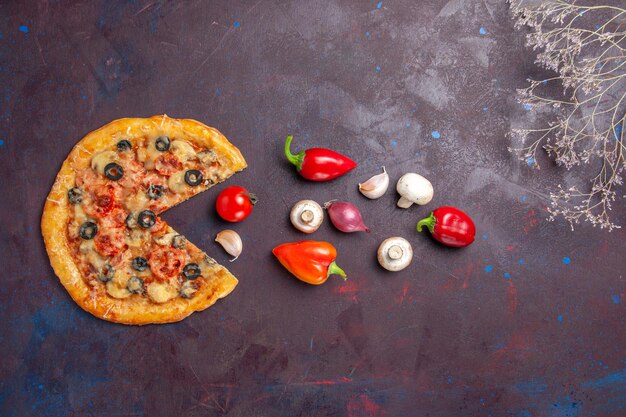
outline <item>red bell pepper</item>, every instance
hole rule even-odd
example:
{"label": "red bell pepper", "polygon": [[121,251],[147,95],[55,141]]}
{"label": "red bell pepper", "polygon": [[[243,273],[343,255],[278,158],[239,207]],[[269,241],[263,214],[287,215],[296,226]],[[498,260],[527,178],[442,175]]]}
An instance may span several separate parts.
{"label": "red bell pepper", "polygon": [[292,164],[296,166],[300,175],[305,178],[312,181],[328,181],[343,175],[357,166],[355,162],[349,158],[331,150],[323,148],[313,148],[302,151],[294,155],[290,150],[290,145],[293,139],[293,135],[288,135],[286,141],[284,151],[287,158]]}
{"label": "red bell pepper", "polygon": [[298,242],[281,244],[272,250],[273,253],[284,267],[297,278],[302,281],[310,284],[317,285],[323,284],[331,274],[337,274],[346,280],[346,274],[334,261],[337,255],[335,247],[328,242],[314,241],[310,240]]}
{"label": "red bell pepper", "polygon": [[425,218],[418,222],[416,231],[421,232],[422,227],[426,226],[436,240],[448,246],[455,247],[466,247],[474,241],[476,231],[475,226],[471,218],[464,212],[457,208],[448,206],[443,206],[434,210],[429,217]]}

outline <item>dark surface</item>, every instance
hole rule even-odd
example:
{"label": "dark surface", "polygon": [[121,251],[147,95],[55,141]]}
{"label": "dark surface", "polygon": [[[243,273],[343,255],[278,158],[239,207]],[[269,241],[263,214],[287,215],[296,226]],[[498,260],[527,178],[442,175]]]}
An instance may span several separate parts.
{"label": "dark surface", "polygon": [[[525,112],[513,102],[513,91],[537,71],[518,31],[514,32],[505,1],[263,1],[254,2],[29,2],[7,1],[0,3],[0,136],[2,284],[0,288],[0,415],[5,416],[438,416],[623,416],[626,412],[624,231],[606,232],[583,225],[572,233],[566,223],[545,221],[549,186],[570,175],[545,163],[541,171],[530,169],[507,152],[507,131]],[[226,224],[218,220],[212,207],[222,184],[165,214],[174,227],[230,268],[241,281],[235,292],[208,310],[173,325],[129,327],[95,319],[72,302],[50,268],[38,227],[43,203],[61,162],[80,137],[115,118],[161,114],[198,119],[221,130],[244,154],[250,167],[227,182],[254,190],[261,199],[250,219],[233,227],[244,237],[244,254],[233,264],[212,239]],[[299,198],[351,200],[359,205],[372,233],[347,235],[334,231],[328,221],[312,238],[333,242],[350,280],[331,279],[324,287],[309,287],[291,278],[271,255],[273,245],[304,238],[288,224],[288,209]],[[324,184],[302,182],[280,154],[286,133],[295,133],[295,148],[329,146],[359,161],[359,168],[343,178]],[[443,203],[460,206],[474,218],[478,231],[476,243],[464,250],[445,249],[414,230],[416,221]],[[437,194],[432,204],[403,211],[395,208],[394,182],[406,171],[420,172],[432,181]],[[379,242],[396,234],[411,240],[416,256],[410,269],[394,274],[381,271],[374,257]],[[358,194],[356,184],[379,172],[381,164],[387,166],[393,185],[382,199],[370,202]],[[622,204],[614,214],[624,219]]]}

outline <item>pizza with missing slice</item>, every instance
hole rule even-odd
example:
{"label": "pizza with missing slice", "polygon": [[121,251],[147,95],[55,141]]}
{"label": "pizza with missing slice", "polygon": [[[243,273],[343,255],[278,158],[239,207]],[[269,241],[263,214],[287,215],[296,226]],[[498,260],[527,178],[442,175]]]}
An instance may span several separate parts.
{"label": "pizza with missing slice", "polygon": [[116,120],[89,134],[76,144],[64,162],[45,203],[41,226],[46,248],[54,271],[71,296],[83,309],[104,320],[128,324],[165,323],[179,321],[196,311],[204,310],[233,290],[238,282],[230,272],[174,230],[160,218],[159,214],[247,167],[241,152],[217,130],[191,119],[173,119],[164,115],[148,118],[131,118]]}

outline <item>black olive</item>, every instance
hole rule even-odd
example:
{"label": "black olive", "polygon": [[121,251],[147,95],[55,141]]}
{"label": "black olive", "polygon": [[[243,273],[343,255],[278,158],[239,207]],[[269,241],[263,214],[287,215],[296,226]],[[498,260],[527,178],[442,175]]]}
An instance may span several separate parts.
{"label": "black olive", "polygon": [[74,187],[69,190],[68,191],[68,198],[71,204],[80,204],[82,201],[82,191],[79,187]]}
{"label": "black olive", "polygon": [[180,296],[186,299],[188,299],[192,298],[195,294],[197,292],[198,288],[195,282],[191,281],[187,281],[182,284],[180,291]]}
{"label": "black olive", "polygon": [[203,179],[203,174],[198,170],[189,170],[185,172],[184,178],[186,183],[191,186],[195,186],[200,185]]}
{"label": "black olive", "polygon": [[121,140],[117,143],[117,150],[120,152],[124,152],[132,149],[132,145],[130,141],[125,139]]}
{"label": "black olive", "polygon": [[104,169],[104,174],[107,178],[111,180],[116,181],[122,178],[123,174],[124,173],[122,168],[119,164],[112,162],[108,164],[107,164]]}
{"label": "black olive", "polygon": [[201,270],[197,263],[190,263],[186,265],[185,266],[183,270],[183,274],[187,279],[192,280],[197,279],[201,274]]}
{"label": "black olive", "polygon": [[139,214],[137,218],[137,222],[141,227],[145,228],[149,228],[153,226],[156,222],[156,217],[155,213],[150,210],[144,210],[139,213]]}
{"label": "black olive", "polygon": [[132,268],[138,271],[143,271],[147,269],[149,265],[147,259],[143,257],[137,257],[132,260]]}
{"label": "black olive", "polygon": [[187,242],[186,238],[184,236],[180,235],[175,235],[172,239],[172,246],[175,248],[181,249],[184,248]]}
{"label": "black olive", "polygon": [[147,196],[151,199],[155,200],[161,198],[163,195],[164,191],[164,187],[161,185],[150,184],[147,191]]}
{"label": "black olive", "polygon": [[133,276],[128,280],[127,285],[127,290],[132,293],[134,294],[138,294],[143,292],[144,288],[144,281],[140,278],[136,276]]}
{"label": "black olive", "polygon": [[170,141],[169,137],[164,135],[157,138],[155,142],[155,146],[158,151],[164,152],[170,149]]}
{"label": "black olive", "polygon": [[104,283],[108,282],[113,279],[115,272],[115,270],[113,266],[107,263],[108,264],[105,264],[102,270],[98,276],[98,280]]}
{"label": "black olive", "polygon": [[98,231],[98,227],[96,223],[90,221],[86,221],[88,222],[83,223],[80,227],[79,233],[82,239],[87,240],[89,240],[95,237]]}
{"label": "black olive", "polygon": [[132,229],[137,227],[137,218],[136,214],[132,213],[129,213],[125,220],[127,227]]}

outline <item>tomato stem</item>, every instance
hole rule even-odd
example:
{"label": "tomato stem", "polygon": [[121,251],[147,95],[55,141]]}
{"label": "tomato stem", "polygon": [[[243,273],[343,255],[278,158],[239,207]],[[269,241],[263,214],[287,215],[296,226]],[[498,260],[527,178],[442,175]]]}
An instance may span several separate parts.
{"label": "tomato stem", "polygon": [[258,202],[258,197],[253,193],[248,193],[246,194],[250,202],[253,206]]}
{"label": "tomato stem", "polygon": [[329,276],[335,274],[340,275],[344,280],[348,278],[344,270],[341,268],[333,261],[331,263],[328,268],[328,272],[327,276]]}
{"label": "tomato stem", "polygon": [[302,151],[295,155],[291,153],[290,148],[291,143],[293,139],[293,135],[288,135],[286,139],[284,150],[285,155],[289,161],[291,163],[297,167],[298,171],[301,170],[305,154],[305,151]]}
{"label": "tomato stem", "polygon": [[429,216],[423,219],[418,222],[416,227],[418,232],[421,232],[423,226],[426,226],[432,234],[434,227],[436,223],[436,219],[432,211]]}

